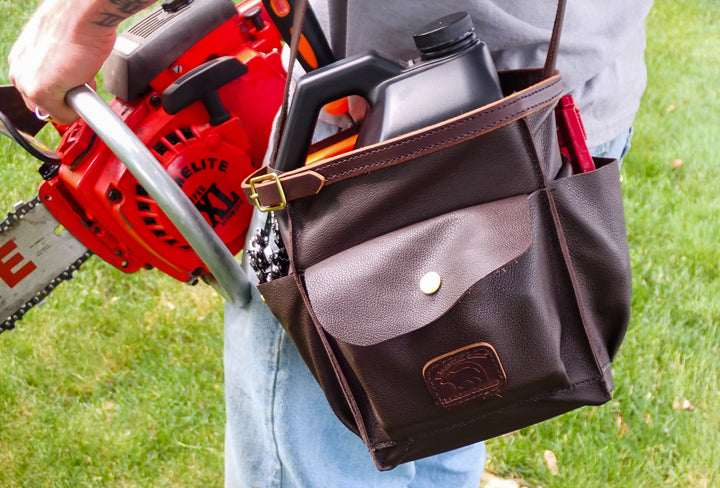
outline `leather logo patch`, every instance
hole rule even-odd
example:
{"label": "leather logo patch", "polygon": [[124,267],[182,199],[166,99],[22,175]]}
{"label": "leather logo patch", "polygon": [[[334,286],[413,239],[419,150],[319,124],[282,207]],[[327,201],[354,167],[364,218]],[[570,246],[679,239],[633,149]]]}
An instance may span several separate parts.
{"label": "leather logo patch", "polygon": [[436,404],[443,407],[459,406],[475,399],[480,399],[499,394],[504,388],[506,384],[506,375],[494,348],[489,343],[477,343],[451,352],[438,357],[428,362],[423,369],[423,374],[428,388]]}

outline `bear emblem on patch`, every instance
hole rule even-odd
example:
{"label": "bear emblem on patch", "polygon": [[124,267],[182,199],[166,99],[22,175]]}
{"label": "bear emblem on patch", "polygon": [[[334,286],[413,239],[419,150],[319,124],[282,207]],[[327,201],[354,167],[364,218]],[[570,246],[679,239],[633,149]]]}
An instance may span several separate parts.
{"label": "bear emblem on patch", "polygon": [[494,348],[489,343],[477,343],[456,350],[435,358],[427,363],[423,369],[423,374],[428,388],[436,404],[443,407],[459,406],[472,400],[486,398],[490,396],[497,395],[504,389],[507,380],[505,372]]}

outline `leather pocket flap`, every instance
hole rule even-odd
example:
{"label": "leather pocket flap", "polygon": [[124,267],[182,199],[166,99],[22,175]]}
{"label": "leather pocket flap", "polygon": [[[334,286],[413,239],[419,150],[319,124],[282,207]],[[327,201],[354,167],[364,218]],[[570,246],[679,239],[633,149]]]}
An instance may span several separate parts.
{"label": "leather pocket flap", "polygon": [[312,309],[321,326],[334,337],[347,343],[359,346],[373,345],[419,329],[439,318],[451,308],[472,285],[522,255],[532,244],[532,229],[527,195],[509,198],[456,211],[392,232],[339,253],[308,268],[305,273],[305,285]]}

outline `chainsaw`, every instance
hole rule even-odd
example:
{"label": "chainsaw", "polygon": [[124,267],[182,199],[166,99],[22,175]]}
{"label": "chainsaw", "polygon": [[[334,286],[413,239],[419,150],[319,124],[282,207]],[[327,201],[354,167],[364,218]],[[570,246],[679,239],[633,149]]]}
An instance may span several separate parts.
{"label": "chainsaw", "polygon": [[[27,311],[40,302],[94,254],[126,273],[153,268],[190,284],[209,281],[238,263],[232,257],[242,249],[253,209],[238,192],[243,179],[262,164],[274,117],[282,101],[286,76],[281,60],[282,35],[259,0],[248,0],[235,5],[231,0],[165,0],[161,6],[136,22],[118,36],[114,49],[104,66],[104,88],[115,98],[107,105],[87,86],[66,98],[83,118],[69,126],[52,125],[61,138],[55,151],[43,146],[35,137],[45,124],[26,109],[14,86],[0,87],[0,128],[43,163],[38,167],[42,180],[36,197],[17,205],[0,224],[0,332],[12,329]],[[161,171],[149,172],[132,168],[133,155],[121,156],[137,146]],[[176,211],[164,202],[165,195],[180,192],[188,206]],[[216,244],[203,254],[231,256],[213,266],[198,250],[209,242]],[[92,95],[88,106],[88,91],[100,101],[100,116],[94,115]],[[124,131],[129,131],[128,141],[108,142]],[[188,236],[188,226],[200,229],[191,240]]]}

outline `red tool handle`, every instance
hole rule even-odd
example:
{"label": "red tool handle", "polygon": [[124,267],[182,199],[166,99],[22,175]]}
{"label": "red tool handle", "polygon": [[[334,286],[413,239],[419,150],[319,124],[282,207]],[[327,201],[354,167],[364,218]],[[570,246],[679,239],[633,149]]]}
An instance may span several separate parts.
{"label": "red tool handle", "polygon": [[575,104],[572,95],[565,95],[560,101],[556,109],[556,117],[559,143],[561,151],[570,161],[573,167],[574,173],[581,173],[595,170],[595,165],[587,146],[587,138],[580,114],[579,110]]}

